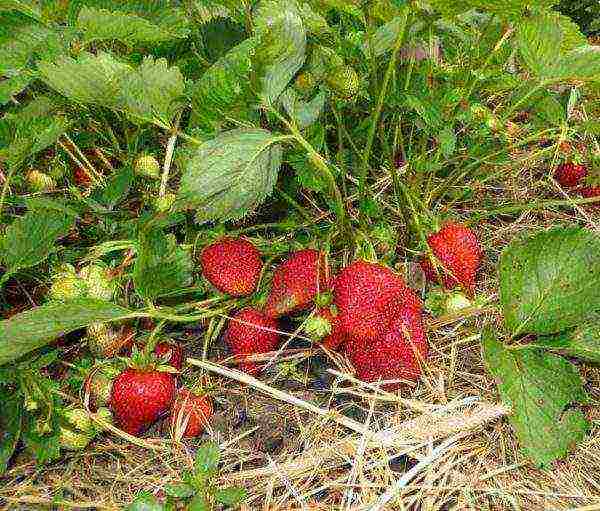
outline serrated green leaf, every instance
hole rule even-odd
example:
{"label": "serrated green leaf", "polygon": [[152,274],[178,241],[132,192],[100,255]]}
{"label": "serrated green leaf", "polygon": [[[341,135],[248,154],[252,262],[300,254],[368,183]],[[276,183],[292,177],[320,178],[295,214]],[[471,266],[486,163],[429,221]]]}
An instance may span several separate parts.
{"label": "serrated green leaf", "polygon": [[210,475],[216,473],[220,459],[220,450],[219,446],[216,442],[210,441],[201,446],[196,453],[194,467],[197,474],[204,475]]}
{"label": "serrated green leaf", "polygon": [[577,48],[562,56],[555,68],[551,78],[555,81],[560,80],[585,81],[593,81],[600,80],[600,47],[596,46],[586,46]]}
{"label": "serrated green leaf", "polygon": [[111,209],[115,207],[119,203],[127,196],[134,179],[134,173],[131,167],[125,167],[118,171],[110,178],[105,186],[97,191],[94,195],[95,200]]}
{"label": "serrated green leaf", "polygon": [[594,316],[570,331],[565,332],[549,338],[543,338],[535,342],[535,345],[556,351],[572,357],[579,358],[592,363],[600,363],[600,317]]}
{"label": "serrated green leaf", "polygon": [[41,16],[41,13],[39,5],[36,5],[36,0],[0,0],[0,12],[5,11],[17,11],[30,17],[34,19],[39,20]]}
{"label": "serrated green leaf", "polygon": [[494,332],[487,328],[483,335],[483,353],[487,368],[498,382],[498,388],[502,401],[513,410],[509,418],[522,449],[538,466],[546,466],[553,461],[564,457],[584,436],[589,427],[584,415],[579,409],[566,409],[571,405],[586,401],[587,397],[583,387],[582,380],[576,368],[566,360],[534,348],[510,349],[497,340]]}
{"label": "serrated green leaf", "polygon": [[403,29],[405,22],[405,16],[398,16],[378,28],[372,35],[370,39],[365,40],[362,47],[363,51],[368,58],[372,57],[380,57],[393,49],[398,36]]}
{"label": "serrated green leaf", "polygon": [[204,495],[199,494],[194,497],[189,503],[186,507],[187,511],[211,511],[212,507]]}
{"label": "serrated green leaf", "polygon": [[324,109],[327,96],[325,91],[318,92],[314,98],[307,102],[301,100],[296,92],[293,89],[289,88],[285,90],[280,99],[283,106],[290,117],[294,119],[298,127],[302,130],[308,127],[317,121]]}
{"label": "serrated green leaf", "polygon": [[528,238],[514,241],[504,250],[500,258],[499,268],[500,284],[500,298],[506,326],[511,332],[549,334],[564,330],[579,323],[595,310],[600,308],[600,240],[596,234],[583,228],[573,228],[559,227],[536,234]]}
{"label": "serrated green leaf", "polygon": [[527,9],[548,8],[558,3],[560,0],[430,0],[431,5],[437,10],[445,14],[457,15],[475,9],[485,12],[489,12],[504,18],[519,18],[529,10]]}
{"label": "serrated green leaf", "polygon": [[223,221],[240,218],[254,210],[272,192],[281,162],[282,151],[278,136],[261,129],[238,129],[222,133],[214,139],[201,144],[186,165],[182,178],[176,206],[180,209],[196,209],[197,220],[201,223],[218,219]]}
{"label": "serrated green leaf", "polygon": [[140,230],[139,239],[139,252],[135,264],[133,275],[134,286],[137,293],[144,298],[153,299],[184,288],[191,284],[193,264],[189,253],[177,245],[175,238],[171,235],[165,235],[159,228],[149,226]]}
{"label": "serrated green leaf", "polygon": [[59,33],[47,27],[12,13],[0,13],[0,76],[12,77],[35,62],[44,58],[54,58],[67,49]]}
{"label": "serrated green leaf", "polygon": [[150,121],[158,121],[166,125],[170,124],[177,108],[177,102],[183,94],[184,90],[183,77],[177,67],[168,67],[166,59],[159,59],[155,60],[151,57],[146,57],[140,66],[123,75],[119,85],[119,96],[117,104],[119,108],[139,119]]}
{"label": "serrated green leaf", "polygon": [[19,393],[5,391],[0,388],[0,400],[2,403],[2,414],[0,414],[0,431],[2,431],[2,435],[0,435],[0,476],[7,470],[8,464],[14,452],[21,435],[22,425],[23,402],[22,397]]}
{"label": "serrated green leaf", "polygon": [[89,104],[95,104],[106,107],[113,108],[118,106],[118,99],[120,95],[120,83],[124,76],[131,72],[131,67],[116,60],[111,54],[100,52],[96,55],[84,52],[76,59],[62,56],[53,63],[47,62],[40,63],[39,67],[40,77],[48,85],[72,101]]}
{"label": "serrated green leaf", "polygon": [[155,496],[148,492],[142,492],[127,506],[126,511],[164,511],[164,506],[159,502]]}
{"label": "serrated green leaf", "polygon": [[164,490],[168,496],[180,499],[190,498],[195,493],[195,489],[190,485],[185,483],[177,484],[166,486]]}
{"label": "serrated green leaf", "polygon": [[520,23],[517,29],[516,38],[517,44],[521,55],[528,68],[538,77],[543,78],[551,76],[558,60],[560,55],[560,50],[563,39],[563,34],[559,23],[547,16],[542,14],[538,14],[530,17]]}
{"label": "serrated green leaf", "polygon": [[218,490],[215,494],[215,500],[219,503],[223,505],[232,506],[240,504],[246,498],[247,494],[246,490],[242,488],[232,487]]}
{"label": "serrated green leaf", "polygon": [[106,322],[122,320],[132,316],[132,312],[118,305],[93,299],[82,299],[65,303],[44,305],[16,315],[0,322],[0,365],[11,362],[32,351],[70,332],[97,322]]}
{"label": "serrated green leaf", "polygon": [[204,131],[215,134],[227,120],[248,121],[256,116],[255,111],[256,95],[252,89],[250,80],[253,67],[253,61],[259,41],[257,37],[251,37],[232,49],[224,56],[209,68],[198,81],[190,89],[193,111],[192,123],[197,125]]}
{"label": "serrated green leaf", "polygon": [[98,40],[119,40],[128,44],[141,43],[156,43],[173,39],[184,38],[189,35],[188,23],[184,13],[177,13],[177,9],[171,9],[171,20],[165,20],[161,23],[157,23],[134,14],[119,12],[112,12],[108,10],[84,6],[79,12],[76,25],[84,34],[84,41],[88,42]]}
{"label": "serrated green leaf", "polygon": [[27,72],[23,72],[11,78],[0,81],[0,105],[3,105],[11,101],[13,97],[22,92],[34,79],[34,74]]}
{"label": "serrated green leaf", "polygon": [[0,240],[0,256],[6,268],[6,273],[10,275],[22,269],[31,267],[40,263],[51,253],[57,240],[61,237],[66,235],[74,222],[74,218],[66,213],[53,210],[29,211],[26,215],[15,220],[7,229],[5,234]]}
{"label": "serrated green leaf", "polygon": [[274,105],[281,94],[304,63],[306,55],[306,29],[297,8],[281,0],[263,0],[258,6],[255,16],[255,33],[260,36],[260,44],[257,50],[257,60],[259,64],[260,86],[261,96],[267,105]]}
{"label": "serrated green leaf", "polygon": [[447,158],[451,157],[454,153],[456,149],[457,138],[453,128],[450,126],[445,126],[438,134],[438,141],[443,155]]}

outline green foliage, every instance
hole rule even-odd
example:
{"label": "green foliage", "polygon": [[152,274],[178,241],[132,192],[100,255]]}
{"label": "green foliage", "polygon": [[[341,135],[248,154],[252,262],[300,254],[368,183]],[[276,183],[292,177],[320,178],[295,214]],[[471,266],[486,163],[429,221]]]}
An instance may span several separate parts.
{"label": "green foliage", "polygon": [[306,52],[306,30],[299,13],[291,3],[280,0],[264,0],[259,3],[254,20],[255,24],[255,32],[260,38],[260,44],[257,50],[257,59],[259,67],[260,85],[260,95],[267,105],[274,105],[281,94],[304,63]]}
{"label": "green foliage", "polygon": [[574,404],[581,403],[587,399],[580,376],[575,366],[562,358],[542,352],[538,349],[525,347],[518,349],[510,349],[497,340],[489,329],[484,332],[483,339],[484,358],[489,371],[499,382],[498,388],[503,402],[511,408],[512,412],[509,418],[525,454],[540,466],[547,466],[554,460],[564,457],[573,446],[582,439],[590,426],[581,410],[567,408]]}
{"label": "green foliage", "polygon": [[98,300],[85,298],[66,303],[44,305],[15,315],[10,318],[0,322],[0,366],[18,359],[22,356],[55,340],[60,336],[96,322],[106,322],[124,319],[131,316],[131,312],[123,307],[110,303]]}
{"label": "green foliage", "polygon": [[189,91],[192,103],[193,113],[193,123],[203,130],[211,134],[217,132],[223,124],[230,120],[241,121],[252,121],[255,117],[253,104],[257,102],[256,94],[252,91],[250,81],[254,58],[258,44],[258,38],[249,38],[231,50],[205,72],[198,82],[192,85]]}
{"label": "green foliage", "polygon": [[574,329],[549,337],[538,340],[535,345],[555,351],[557,351],[568,356],[577,358],[594,363],[600,363],[600,323],[598,315],[593,315],[582,323],[577,325]]}
{"label": "green foliage", "polygon": [[176,240],[173,235],[166,235],[158,228],[151,225],[141,228],[139,238],[139,251],[136,261],[133,276],[134,285],[137,293],[144,298],[152,300],[158,297],[181,289],[190,285],[192,278],[192,261],[189,252],[178,246]]}
{"label": "green foliage", "polygon": [[61,237],[65,236],[74,223],[74,218],[65,212],[47,209],[36,209],[17,219],[8,227],[5,234],[0,240],[0,256],[6,268],[4,279],[20,270],[35,266],[47,258],[55,246],[56,241]]}
{"label": "green foliage", "polygon": [[500,287],[500,299],[507,328],[513,333],[523,333],[550,334],[564,330],[577,324],[596,309],[600,308],[600,239],[592,232],[582,228],[554,228],[514,242],[502,252],[499,265]]}
{"label": "green foliage", "polygon": [[76,23],[76,27],[84,32],[84,39],[86,43],[99,40],[118,40],[128,44],[141,43],[155,43],[178,38],[186,38],[189,34],[188,21],[180,10],[170,8],[170,17],[165,16],[153,22],[134,14],[126,14],[119,12],[111,12],[107,10],[88,7],[83,7],[79,12]]}
{"label": "green foliage", "polygon": [[239,129],[223,133],[214,139],[204,143],[195,150],[184,171],[179,191],[178,204],[181,209],[195,209],[197,221],[201,223],[213,220],[228,220],[241,218],[251,212],[272,192],[281,162],[281,151],[280,138],[265,130],[259,129]]}

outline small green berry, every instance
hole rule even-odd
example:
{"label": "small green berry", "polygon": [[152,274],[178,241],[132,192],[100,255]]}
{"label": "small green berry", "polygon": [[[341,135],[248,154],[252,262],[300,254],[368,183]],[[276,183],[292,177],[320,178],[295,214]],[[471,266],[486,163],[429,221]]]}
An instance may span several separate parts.
{"label": "small green berry", "polygon": [[32,170],[27,173],[26,178],[28,186],[31,191],[38,192],[42,192],[49,191],[53,190],[56,186],[55,180],[49,175],[45,173],[36,170]]}
{"label": "small green berry", "polygon": [[137,158],[134,165],[134,169],[135,173],[141,176],[156,179],[160,177],[160,164],[154,156],[150,155],[142,155]]}

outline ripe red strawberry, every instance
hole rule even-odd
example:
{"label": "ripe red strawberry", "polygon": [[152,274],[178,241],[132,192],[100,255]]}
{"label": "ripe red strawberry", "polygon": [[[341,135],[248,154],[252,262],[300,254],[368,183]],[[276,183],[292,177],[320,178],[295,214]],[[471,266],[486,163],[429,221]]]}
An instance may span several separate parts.
{"label": "ripe red strawberry", "polygon": [[[236,356],[241,357],[248,355],[264,353],[272,351],[276,348],[279,340],[279,335],[277,331],[279,328],[278,321],[267,316],[262,312],[252,308],[245,308],[238,312],[229,323],[224,339],[232,351]],[[252,362],[241,362],[240,368],[252,374],[258,372],[258,368],[256,364]]]}
{"label": "ripe red strawberry", "polygon": [[[398,311],[397,316],[388,333],[372,342],[368,343],[353,340],[346,343],[346,350],[357,372],[357,377],[368,382],[399,380],[417,380],[421,373],[421,366],[420,361],[425,359],[428,354],[428,345],[423,325],[421,312],[413,307],[405,306]],[[383,387],[387,390],[394,390],[401,386],[402,382],[388,383]]]}
{"label": "ripe red strawberry", "polygon": [[201,436],[213,414],[213,407],[210,398],[204,394],[197,394],[187,389],[181,389],[176,396],[171,413],[171,426],[172,436],[177,439],[184,437],[188,438]]}
{"label": "ripe red strawberry", "polygon": [[260,253],[248,240],[241,238],[232,238],[224,237],[203,249],[200,258],[203,274],[207,280],[219,290],[234,296],[246,296],[251,294],[255,291],[263,265]]}
{"label": "ripe red strawberry", "polygon": [[[587,198],[600,197],[600,185],[587,185],[579,188],[579,192],[582,197]],[[588,204],[591,206],[600,206],[600,202],[597,202]]]}
{"label": "ripe red strawberry", "polygon": [[587,175],[587,169],[585,166],[570,162],[569,162],[558,165],[555,171],[554,177],[563,188],[571,188],[580,184]]}
{"label": "ripe red strawberry", "polygon": [[156,344],[153,354],[162,361],[180,371],[183,365],[183,351],[181,346],[164,341]]}
{"label": "ripe red strawberry", "polygon": [[386,334],[400,307],[406,304],[417,310],[421,310],[421,302],[400,276],[387,267],[379,264],[358,260],[342,270],[334,282],[334,302],[338,309],[341,328],[346,331],[350,338],[359,339],[365,342],[377,339]]}
{"label": "ripe red strawberry", "polygon": [[[459,285],[463,287],[468,294],[473,295],[475,286],[475,276],[482,259],[482,251],[475,233],[467,227],[458,223],[447,223],[437,232],[430,235],[427,240],[433,253],[440,263],[439,271],[443,278],[443,283],[446,288],[451,289]],[[437,274],[428,257],[421,260],[421,266],[428,279],[435,282],[439,281]]]}
{"label": "ripe red strawberry", "polygon": [[138,435],[169,409],[174,398],[176,384],[174,376],[170,373],[158,371],[151,367],[145,368],[134,368],[130,367],[123,371],[113,382],[110,404],[118,424],[128,433],[132,435]]}
{"label": "ripe red strawberry", "polygon": [[328,282],[328,274],[324,257],[321,252],[311,249],[305,249],[293,253],[281,264],[276,269],[273,276],[272,287],[265,308],[265,313],[271,317],[278,317],[303,310],[311,305],[316,295],[327,288]]}
{"label": "ripe red strawberry", "polygon": [[76,185],[88,188],[91,184],[91,178],[88,171],[85,168],[77,166],[74,170],[73,173],[74,180]]}

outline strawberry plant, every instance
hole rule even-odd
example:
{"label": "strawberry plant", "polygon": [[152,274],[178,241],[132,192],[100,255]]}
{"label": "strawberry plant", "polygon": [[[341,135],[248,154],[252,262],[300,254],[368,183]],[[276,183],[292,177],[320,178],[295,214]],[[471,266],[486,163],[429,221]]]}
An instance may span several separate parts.
{"label": "strawberry plant", "polygon": [[[473,394],[495,388],[510,413],[508,420],[527,459],[542,467],[566,456],[593,428],[585,408],[595,397],[593,372],[600,358],[598,335],[600,244],[594,230],[600,199],[600,49],[589,36],[597,32],[594,6],[585,4],[575,13],[565,2],[533,0],[46,0],[0,2],[0,398],[8,412],[1,415],[0,474],[7,473],[23,451],[41,465],[64,456],[68,445],[88,450],[107,433],[139,447],[152,445],[132,436],[166,435],[173,448],[189,449],[202,437],[226,434],[211,423],[224,418],[228,376],[264,393],[273,366],[292,367],[301,386],[321,357],[347,390],[354,397],[412,393],[431,410],[465,391],[456,382],[469,379]],[[240,503],[242,490],[218,488],[218,448],[208,443],[199,453],[181,488],[141,496],[130,509],[209,509]],[[487,373],[462,352],[463,340],[438,339],[441,328],[475,328],[464,339],[477,339],[480,325],[470,315],[488,315],[481,343]],[[182,387],[182,380],[204,378],[198,363],[220,374],[215,399]],[[302,503],[306,496],[278,472],[287,492]],[[349,508],[354,498],[349,492],[329,505]],[[279,467],[269,454],[264,466]],[[463,377],[466,365],[478,378]],[[269,488],[264,499],[280,498]]]}

